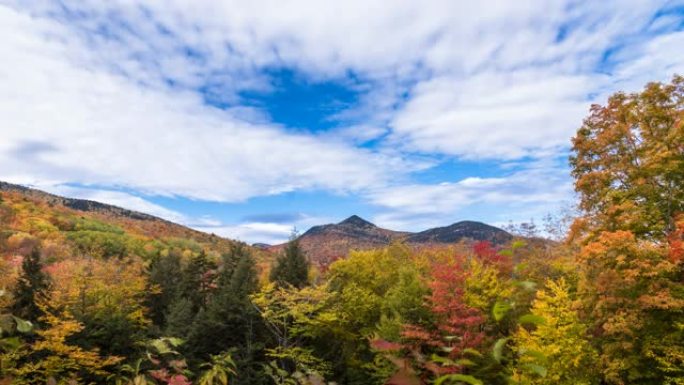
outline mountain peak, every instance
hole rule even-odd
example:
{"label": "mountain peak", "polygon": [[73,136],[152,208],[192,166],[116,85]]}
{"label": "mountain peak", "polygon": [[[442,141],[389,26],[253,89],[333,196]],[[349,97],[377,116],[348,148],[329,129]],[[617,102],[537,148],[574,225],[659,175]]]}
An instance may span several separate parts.
{"label": "mountain peak", "polygon": [[338,224],[340,225],[351,225],[357,227],[376,227],[374,224],[356,215],[352,215]]}

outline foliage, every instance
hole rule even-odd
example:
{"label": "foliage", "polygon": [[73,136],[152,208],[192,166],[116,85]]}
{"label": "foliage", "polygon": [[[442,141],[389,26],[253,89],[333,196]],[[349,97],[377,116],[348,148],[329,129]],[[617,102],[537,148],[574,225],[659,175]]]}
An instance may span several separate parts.
{"label": "foliage", "polygon": [[579,293],[585,315],[589,320],[605,381],[612,383],[681,383],[684,341],[680,326],[684,306],[683,265],[679,257],[681,236],[678,217],[684,208],[684,79],[676,75],[670,84],[650,83],[641,93],[612,95],[605,106],[594,106],[573,141],[574,154],[571,160],[576,189],[580,194],[582,215],[573,226],[573,237],[581,249],[577,256],[580,273]]}
{"label": "foliage", "polygon": [[97,349],[86,349],[68,342],[70,337],[82,331],[84,327],[81,323],[77,322],[69,312],[57,313],[49,310],[46,305],[40,304],[45,315],[40,319],[47,328],[36,331],[37,339],[35,343],[31,344],[29,349],[21,360],[21,365],[10,371],[15,383],[20,384],[37,383],[48,383],[53,380],[59,383],[65,383],[69,381],[83,382],[101,380],[107,377],[109,370],[123,358],[112,356],[101,356]]}
{"label": "foliage", "polygon": [[21,274],[14,289],[13,296],[14,302],[12,306],[12,312],[18,316],[32,321],[36,321],[43,315],[41,310],[37,304],[39,300],[46,295],[49,288],[49,277],[43,271],[43,264],[41,260],[41,253],[39,248],[35,247],[29,255],[23,258],[21,272]]}
{"label": "foliage", "polygon": [[[647,241],[638,241],[632,233],[627,231],[601,232],[596,241],[585,245],[578,257],[581,268],[582,279],[579,287],[584,307],[592,321],[593,332],[600,351],[600,360],[604,374],[608,380],[617,383],[625,381],[660,382],[663,378],[653,369],[658,367],[657,361],[662,360],[675,362],[680,358],[667,356],[672,349],[662,344],[679,333],[676,327],[676,322],[684,311],[681,284],[670,279],[676,272],[675,267],[668,259],[666,250]],[[659,346],[656,350],[649,341],[657,341]],[[682,341],[677,337],[673,343],[680,346]]]}
{"label": "foliage", "polygon": [[674,230],[674,216],[684,211],[684,111],[684,77],[675,76],[670,84],[650,83],[642,92],[633,94],[617,93],[610,97],[605,106],[593,105],[589,114],[573,140],[572,173],[576,181],[575,186],[580,195],[580,208],[585,211],[581,224],[589,229],[610,231],[625,230],[640,236],[661,239]]}
{"label": "foliage", "polygon": [[598,378],[596,367],[598,356],[587,339],[587,328],[580,319],[568,285],[563,278],[556,282],[551,280],[547,281],[545,289],[537,292],[531,311],[527,318],[521,317],[521,323],[512,337],[518,357],[513,377],[517,384],[559,384],[576,385],[596,383]]}
{"label": "foliage", "polygon": [[293,235],[285,247],[284,251],[278,258],[270,273],[270,280],[281,285],[290,285],[296,288],[301,288],[308,284],[309,263],[300,245],[296,235]]}
{"label": "foliage", "polygon": [[149,322],[145,316],[144,300],[147,283],[146,278],[142,275],[143,267],[139,261],[111,259],[107,260],[87,258],[74,258],[49,265],[47,269],[54,283],[50,298],[51,307],[67,310],[77,320],[83,324],[84,328],[72,337],[75,342],[87,348],[99,348],[104,354],[117,355],[128,355],[136,351],[136,341],[143,338],[147,326]]}
{"label": "foliage", "polygon": [[[274,259],[267,252],[150,218],[141,219],[114,208],[76,211],[59,204],[59,198],[0,191],[0,383],[111,383],[119,385],[204,384],[268,385],[273,384],[323,384],[327,381],[348,385],[387,384],[667,384],[684,385],[684,78],[676,76],[670,84],[649,84],[641,93],[613,95],[604,106],[595,105],[573,139],[572,169],[581,211],[546,220],[545,230],[558,242],[546,241],[534,221],[512,227],[519,236],[505,246],[466,241],[446,247],[416,247],[395,243],[378,250],[356,251],[314,271],[294,237]],[[566,235],[570,214],[579,216]]]}
{"label": "foliage", "polygon": [[235,369],[236,365],[229,353],[223,353],[225,354],[213,355],[211,357],[211,361],[202,365],[206,370],[200,377],[198,381],[198,385],[228,385],[230,377],[238,375]]}

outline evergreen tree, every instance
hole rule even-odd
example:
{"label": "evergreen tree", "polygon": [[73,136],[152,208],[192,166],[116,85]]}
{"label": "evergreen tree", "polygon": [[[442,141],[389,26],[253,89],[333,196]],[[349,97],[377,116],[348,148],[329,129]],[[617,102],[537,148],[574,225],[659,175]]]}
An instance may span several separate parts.
{"label": "evergreen tree", "polygon": [[40,297],[45,295],[49,288],[49,278],[47,274],[42,271],[43,265],[41,261],[41,253],[39,247],[35,247],[30,254],[23,259],[21,273],[14,291],[14,303],[12,307],[12,313],[21,318],[35,322],[44,314],[38,306],[36,302]]}
{"label": "evergreen tree", "polygon": [[148,294],[146,300],[146,304],[149,310],[150,317],[154,324],[160,327],[164,327],[166,322],[165,317],[168,312],[171,305],[179,294],[179,289],[178,280],[182,275],[180,255],[173,252],[166,256],[156,255],[153,259],[148,270]]}
{"label": "evergreen tree", "polygon": [[196,313],[202,308],[206,307],[207,297],[212,286],[211,272],[216,268],[215,264],[208,259],[205,252],[201,251],[198,255],[194,256],[190,261],[187,267],[183,270],[180,291],[180,296],[189,300],[191,304],[192,313]]}
{"label": "evergreen tree", "polygon": [[288,284],[298,288],[302,288],[308,284],[308,273],[309,263],[302,249],[296,236],[293,236],[287,244],[282,255],[278,257],[275,265],[272,269],[270,275],[271,281],[275,282],[279,285]]}
{"label": "evergreen tree", "polygon": [[188,298],[178,297],[171,305],[166,316],[166,330],[165,334],[174,337],[185,338],[192,326],[195,316],[191,302]]}
{"label": "evergreen tree", "polygon": [[218,279],[220,285],[225,285],[229,284],[235,270],[243,259],[249,256],[249,252],[244,243],[236,242],[230,246],[229,251],[221,255],[222,264]]}
{"label": "evergreen tree", "polygon": [[258,276],[255,263],[245,246],[235,246],[224,258],[224,262],[237,261],[236,265],[224,266],[218,281],[218,287],[210,299],[205,310],[199,312],[188,334],[185,348],[188,357],[199,362],[206,361],[211,355],[215,355],[231,349],[236,349],[233,357],[238,367],[239,376],[237,383],[247,384],[260,383],[257,371],[260,367],[257,361],[263,359],[261,352],[264,346],[264,328],[260,321],[258,313],[251,303],[249,296],[258,290]]}

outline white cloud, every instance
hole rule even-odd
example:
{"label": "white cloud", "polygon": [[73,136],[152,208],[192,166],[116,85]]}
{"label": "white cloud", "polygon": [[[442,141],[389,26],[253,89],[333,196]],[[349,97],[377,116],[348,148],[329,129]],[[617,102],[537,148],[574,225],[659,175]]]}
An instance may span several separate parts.
{"label": "white cloud", "polygon": [[436,152],[456,155],[466,158],[480,158],[517,159],[568,146],[570,138],[579,124],[579,119],[589,106],[586,96],[592,78],[585,76],[558,76],[551,73],[545,75],[538,71],[521,71],[519,72],[476,75],[466,79],[444,78],[434,78],[418,85],[409,100],[393,121],[395,131],[393,140],[411,149],[427,152]]}
{"label": "white cloud", "polygon": [[[0,68],[0,94],[4,100],[0,107],[2,142],[0,146],[0,174],[6,179],[16,179],[23,175],[31,175],[34,179],[128,187],[148,194],[177,195],[199,199],[223,201],[239,201],[253,196],[273,194],[299,189],[323,189],[337,191],[353,191],[380,183],[394,170],[407,169],[402,161],[325,138],[289,133],[274,125],[249,123],[238,119],[229,112],[205,106],[197,94],[172,88],[142,86],[133,80],[96,67],[83,66],[90,58],[87,50],[62,26],[51,21],[32,18],[8,8],[0,7],[0,32],[4,40],[0,47],[3,62]],[[25,150],[40,146],[46,147],[44,151]]]}
{"label": "white cloud", "polygon": [[213,233],[225,237],[249,243],[254,243],[259,242],[273,245],[282,243],[287,241],[293,230],[292,226],[287,224],[252,222],[244,223],[232,225],[206,226],[194,226],[195,229],[209,233]]}
{"label": "white cloud", "polygon": [[386,209],[374,218],[377,223],[389,228],[414,231],[436,226],[443,226],[459,220],[476,219],[462,215],[466,208],[477,205],[494,209],[506,207],[509,211],[496,213],[482,213],[482,215],[501,220],[527,220],[531,217],[541,218],[545,214],[555,211],[562,202],[572,201],[574,197],[572,183],[566,176],[567,170],[563,167],[548,160],[543,160],[530,165],[523,169],[501,177],[469,177],[458,181],[433,184],[412,184],[396,186],[376,190],[368,196],[371,202]]}
{"label": "white cloud", "polygon": [[[196,199],[236,202],[259,196],[304,189],[355,193],[388,210],[384,218],[407,223],[482,202],[510,207],[517,201],[527,212],[564,194],[569,183],[566,169],[552,167],[543,172],[517,166],[501,179],[476,177],[430,185],[410,182],[410,171],[423,170],[442,158],[513,160],[542,159],[567,150],[569,139],[592,103],[619,89],[638,90],[646,80],[666,80],[675,72],[684,72],[680,13],[654,18],[661,7],[676,7],[683,2],[644,0],[580,2],[561,0],[542,2],[532,0],[461,2],[449,0],[415,1],[351,0],[343,2],[254,0],[250,1],[88,1],[14,1],[0,6],[0,178],[28,183],[97,185],[130,189],[144,194],[175,195]],[[348,80],[363,93],[357,106],[330,117],[346,124],[328,135],[296,134],[268,120],[266,112],[240,104],[240,91],[271,89],[266,69],[294,69],[309,81]],[[282,229],[246,223],[225,229],[225,234],[282,234]],[[104,197],[169,215],[132,198]],[[230,105],[224,111],[206,105],[203,95]],[[371,141],[380,141],[372,151],[361,146]]]}

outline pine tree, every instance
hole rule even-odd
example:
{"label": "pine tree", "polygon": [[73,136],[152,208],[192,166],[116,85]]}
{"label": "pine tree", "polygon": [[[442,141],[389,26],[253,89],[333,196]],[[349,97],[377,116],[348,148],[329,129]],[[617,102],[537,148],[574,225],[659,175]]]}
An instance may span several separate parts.
{"label": "pine tree", "polygon": [[229,251],[221,255],[222,264],[221,269],[219,275],[219,284],[227,284],[230,280],[235,270],[242,259],[249,254],[245,244],[240,242],[236,242],[231,245]]}
{"label": "pine tree", "polygon": [[166,316],[166,334],[174,337],[185,338],[192,326],[195,319],[195,313],[193,310],[192,304],[189,299],[182,297],[178,297],[171,305]]}
{"label": "pine tree", "polygon": [[294,235],[285,247],[283,254],[279,256],[274,267],[272,269],[270,275],[271,281],[275,282],[279,285],[289,284],[297,288],[302,288],[308,284],[308,275],[309,263],[297,239]]}
{"label": "pine tree", "polygon": [[180,256],[174,252],[166,256],[158,255],[153,259],[148,270],[148,294],[146,300],[146,304],[150,313],[150,317],[154,324],[160,327],[164,327],[166,322],[165,317],[169,310],[170,305],[172,304],[179,294],[179,288],[178,281],[182,275]]}
{"label": "pine tree", "polygon": [[23,259],[21,275],[14,291],[14,303],[12,307],[12,312],[18,317],[35,322],[44,314],[37,304],[37,300],[46,294],[49,288],[49,278],[47,274],[42,271],[43,267],[41,260],[41,255],[40,248],[35,247],[31,253]]}
{"label": "pine tree", "polygon": [[236,349],[233,357],[237,365],[240,376],[236,379],[238,383],[253,384],[260,376],[256,371],[259,367],[256,360],[263,359],[260,352],[263,350],[265,338],[264,326],[260,321],[258,313],[250,301],[249,296],[258,290],[258,275],[255,262],[246,248],[237,245],[230,253],[224,256],[224,261],[237,261],[235,265],[224,266],[218,281],[218,286],[208,302],[206,309],[199,312],[187,336],[185,347],[189,357],[198,361],[206,361],[211,355],[215,355],[231,349]]}
{"label": "pine tree", "polygon": [[190,260],[187,267],[183,270],[180,291],[181,296],[189,300],[192,305],[192,309],[193,313],[197,313],[202,308],[206,307],[207,298],[212,285],[211,272],[217,267],[207,257],[206,252],[202,251]]}

